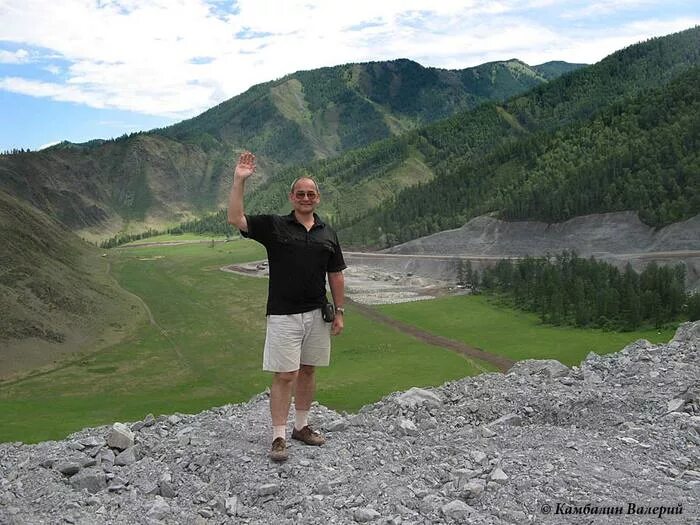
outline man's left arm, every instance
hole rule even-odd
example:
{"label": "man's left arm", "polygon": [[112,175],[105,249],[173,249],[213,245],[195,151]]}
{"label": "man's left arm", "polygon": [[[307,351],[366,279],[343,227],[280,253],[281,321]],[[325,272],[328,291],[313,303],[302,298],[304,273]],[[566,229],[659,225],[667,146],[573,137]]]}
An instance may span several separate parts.
{"label": "man's left arm", "polygon": [[[344,311],[343,311],[345,302],[344,287],[344,277],[342,271],[336,272],[327,272],[329,286],[331,291],[333,302],[336,308],[336,314],[331,327],[331,335],[339,335],[342,331],[344,327]],[[340,311],[337,310],[340,307]]]}

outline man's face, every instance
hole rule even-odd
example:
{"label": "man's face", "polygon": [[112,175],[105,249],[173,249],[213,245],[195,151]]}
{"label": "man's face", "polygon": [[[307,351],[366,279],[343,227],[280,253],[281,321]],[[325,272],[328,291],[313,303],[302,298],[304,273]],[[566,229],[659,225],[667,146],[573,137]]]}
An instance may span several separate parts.
{"label": "man's face", "polygon": [[295,185],[293,191],[289,194],[289,198],[295,210],[301,213],[306,213],[313,212],[320,201],[320,196],[313,181],[309,179],[300,179]]}

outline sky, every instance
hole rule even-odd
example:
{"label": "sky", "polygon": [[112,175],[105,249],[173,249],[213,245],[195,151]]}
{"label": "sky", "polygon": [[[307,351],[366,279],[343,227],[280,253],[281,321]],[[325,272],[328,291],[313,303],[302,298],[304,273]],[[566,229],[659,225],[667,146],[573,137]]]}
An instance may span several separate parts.
{"label": "sky", "polygon": [[459,70],[487,62],[517,58],[533,66],[551,60],[593,64],[617,50],[655,36],[661,36],[700,25],[699,0],[594,0],[589,2],[561,0],[275,0],[0,0],[0,152],[18,148],[37,150],[60,141],[81,142],[166,126],[197,115],[257,84],[280,78],[296,71],[348,63],[408,58],[427,66]]}

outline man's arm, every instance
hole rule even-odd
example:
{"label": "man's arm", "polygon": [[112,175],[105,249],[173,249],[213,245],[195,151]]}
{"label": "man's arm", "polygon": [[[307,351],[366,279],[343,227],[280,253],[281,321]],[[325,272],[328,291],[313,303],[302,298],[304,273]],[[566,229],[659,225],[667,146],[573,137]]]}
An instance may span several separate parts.
{"label": "man's arm", "polygon": [[244,211],[244,200],[245,182],[256,170],[255,157],[252,153],[245,151],[239,157],[234,172],[233,182],[229,198],[227,217],[228,223],[234,225],[240,230],[246,232],[248,231],[248,226]]}
{"label": "man's arm", "polygon": [[[344,308],[345,299],[344,290],[344,277],[342,271],[337,272],[329,272],[327,275],[333,301],[334,305],[338,308]],[[344,316],[343,312],[336,312],[336,315],[331,327],[331,335],[337,335],[341,333],[344,327]]]}

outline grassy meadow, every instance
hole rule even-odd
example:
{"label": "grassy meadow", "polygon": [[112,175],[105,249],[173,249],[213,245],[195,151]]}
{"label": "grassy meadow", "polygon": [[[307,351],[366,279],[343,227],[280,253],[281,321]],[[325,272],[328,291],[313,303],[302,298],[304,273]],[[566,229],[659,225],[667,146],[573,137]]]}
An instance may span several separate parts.
{"label": "grassy meadow", "polygon": [[166,233],[133,241],[122,246],[127,247],[131,247],[155,243],[178,242],[187,242],[196,241],[200,242],[213,241],[218,242],[225,241],[227,237],[221,236],[205,235],[189,232],[185,232],[181,234],[168,234]]}
{"label": "grassy meadow", "polygon": [[[219,270],[223,265],[264,258],[264,249],[253,241],[234,241],[226,243],[187,244],[176,246],[118,248],[107,252],[113,275],[124,288],[142,299],[154,321],[146,320],[129,336],[117,344],[49,372],[35,375],[19,381],[0,383],[0,441],[36,441],[61,438],[82,427],[141,419],[148,413],[196,412],[214,406],[243,401],[269,387],[270,375],[260,370],[264,337],[264,311],[267,289],[266,279],[241,276]],[[433,385],[488,369],[441,348],[432,347],[365,319],[348,308],[346,333],[334,340],[332,367],[319,372],[317,400],[339,410],[354,410],[388,393],[415,385]]]}
{"label": "grassy meadow", "polygon": [[629,332],[612,332],[600,330],[559,327],[542,324],[536,315],[502,306],[489,298],[481,295],[475,296],[464,295],[441,298],[423,303],[408,303],[379,306],[382,312],[402,321],[455,340],[459,340],[492,353],[502,355],[514,360],[530,359],[556,359],[569,366],[578,365],[590,351],[600,354],[618,351],[629,343],[641,338],[657,343],[666,342],[674,335],[675,329],[656,330],[652,329]]}

